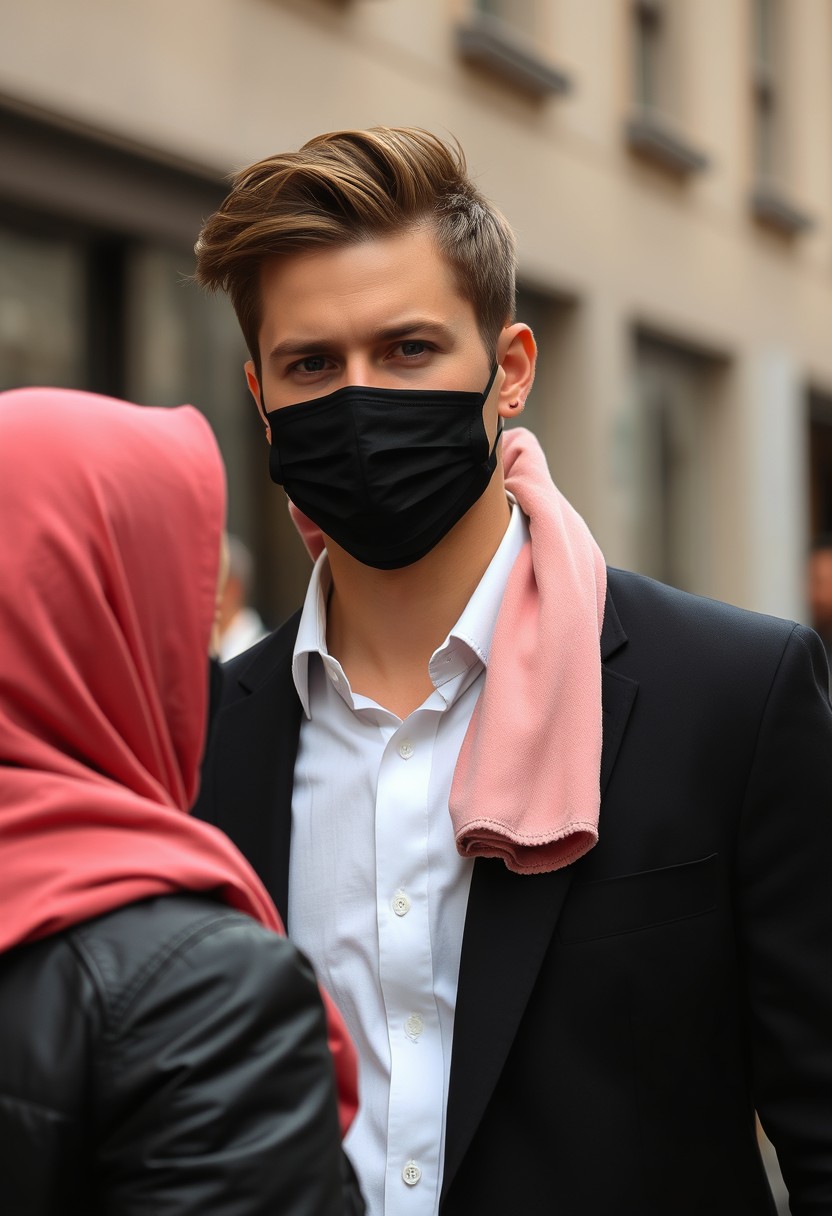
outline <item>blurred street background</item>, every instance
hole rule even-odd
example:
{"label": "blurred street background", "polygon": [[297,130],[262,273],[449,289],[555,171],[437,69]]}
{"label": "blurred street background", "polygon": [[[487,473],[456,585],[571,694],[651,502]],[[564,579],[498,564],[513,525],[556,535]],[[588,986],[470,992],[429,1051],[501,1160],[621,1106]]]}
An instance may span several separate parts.
{"label": "blurred street background", "polygon": [[832,4],[825,0],[71,0],[0,1],[0,387],[39,383],[81,386],[152,404],[196,403],[214,423],[229,466],[232,528],[254,553],[256,606],[272,625],[299,603],[309,567],[266,472],[266,447],[240,371],[245,353],[227,302],[207,299],[187,280],[200,221],[222,200],[229,172],[263,155],[292,148],[318,132],[349,126],[413,124],[460,138],[479,186],[504,209],[520,237],[519,317],[533,326],[541,351],[539,378],[523,420],[539,434],[560,487],[588,519],[609,561],[745,606],[806,620],[805,559],[810,536],[832,529]]}
{"label": "blurred street background", "polygon": [[557,483],[588,521],[609,560],[696,592],[806,621],[806,554],[811,537],[832,530],[832,3],[828,0],[70,0],[0,0],[0,388],[39,383],[83,387],[159,406],[191,401],[207,414],[219,437],[229,469],[230,526],[254,554],[253,604],[273,626],[300,603],[310,567],[267,471],[267,450],[240,368],[246,356],[229,304],[205,297],[189,280],[197,231],[225,194],[229,172],[268,154],[293,148],[322,130],[377,125],[418,125],[461,141],[479,187],[505,211],[520,238],[518,317],[532,325],[541,350],[538,381],[523,419],[543,442]]}

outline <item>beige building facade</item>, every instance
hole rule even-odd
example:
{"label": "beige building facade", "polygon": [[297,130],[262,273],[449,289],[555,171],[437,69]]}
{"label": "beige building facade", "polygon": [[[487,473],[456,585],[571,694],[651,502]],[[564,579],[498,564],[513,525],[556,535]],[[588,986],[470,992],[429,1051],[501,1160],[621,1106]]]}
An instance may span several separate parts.
{"label": "beige building facade", "polygon": [[293,148],[320,131],[351,126],[414,124],[460,139],[479,187],[505,211],[519,235],[521,281],[517,316],[532,323],[540,348],[539,376],[526,417],[545,447],[556,480],[589,522],[611,563],[636,568],[694,591],[778,614],[805,618],[803,567],[810,534],[832,530],[832,6],[821,0],[74,0],[0,1],[0,385],[65,382],[161,405],[189,399],[205,410],[219,434],[229,468],[232,524],[256,549],[260,602],[273,623],[298,603],[309,569],[267,473],[265,446],[239,370],[245,354],[226,302],[207,300],[187,281],[198,224],[222,197],[227,173],[270,152]]}

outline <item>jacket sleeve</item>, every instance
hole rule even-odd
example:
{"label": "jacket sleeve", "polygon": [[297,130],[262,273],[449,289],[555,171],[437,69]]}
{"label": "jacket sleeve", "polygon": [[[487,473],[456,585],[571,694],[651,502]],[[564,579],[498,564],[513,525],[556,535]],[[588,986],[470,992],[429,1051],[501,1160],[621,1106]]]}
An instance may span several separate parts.
{"label": "jacket sleeve", "polygon": [[107,1043],[97,1075],[101,1192],[98,1210],[109,1216],[204,1214],[208,1216],[360,1216],[364,1208],[353,1174],[341,1151],[332,1062],[327,1046],[324,1013],[312,970],[292,944],[242,916],[234,915],[211,922],[172,944],[148,977],[108,1012]]}
{"label": "jacket sleeve", "polygon": [[754,1100],[766,1131],[776,1148],[794,1216],[818,1216],[832,1212],[832,710],[829,703],[826,662],[820,641],[811,631],[796,626],[787,643],[762,716],[740,830],[738,860],[740,933],[747,987]]}

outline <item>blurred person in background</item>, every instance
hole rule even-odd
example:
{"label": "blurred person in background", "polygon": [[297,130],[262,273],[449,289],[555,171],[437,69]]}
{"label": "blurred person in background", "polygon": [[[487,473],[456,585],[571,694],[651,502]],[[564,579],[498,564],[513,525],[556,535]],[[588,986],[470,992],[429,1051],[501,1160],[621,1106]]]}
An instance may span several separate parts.
{"label": "blurred person in background", "polygon": [[228,573],[222,595],[219,621],[220,635],[219,658],[226,661],[247,649],[266,635],[268,631],[258,613],[249,603],[253,582],[253,557],[247,546],[236,535],[228,534]]}
{"label": "blurred person in background", "polygon": [[[221,832],[190,817],[209,716],[209,641],[215,642],[225,501],[224,468],[208,423],[194,408],[146,409],[80,392],[31,388],[0,394],[0,992],[0,1208],[11,1216],[70,1216],[160,1212],[242,1216],[339,1216],[364,1210],[340,1147],[335,1083],[322,1002],[310,965],[284,937],[274,906],[250,866]],[[330,1009],[330,1031],[342,1081],[345,1125],[354,1110],[351,1046],[335,1011]],[[219,664],[211,660],[211,687],[215,701]]]}
{"label": "blurred person in background", "polygon": [[808,564],[808,594],[812,624],[823,641],[830,667],[832,667],[832,536],[825,535],[818,538],[813,545]]}
{"label": "blurred person in background", "polygon": [[514,318],[515,239],[506,220],[471,183],[460,150],[417,128],[335,132],[243,169],[197,243],[197,276],[204,286],[229,292],[250,351],[246,377],[269,444],[269,473],[284,489],[315,564],[304,607],[278,631],[230,664],[197,812],[226,829],[248,854],[344,1012],[359,1049],[361,1109],[346,1141],[373,1216],[771,1216],[773,1205],[755,1134],[755,1107],[778,1152],[795,1216],[832,1213],[832,723],[823,646],[808,628],[692,596],[607,565],[585,523],[556,490],[534,436],[503,424],[520,415],[534,376],[536,346],[529,327]]}

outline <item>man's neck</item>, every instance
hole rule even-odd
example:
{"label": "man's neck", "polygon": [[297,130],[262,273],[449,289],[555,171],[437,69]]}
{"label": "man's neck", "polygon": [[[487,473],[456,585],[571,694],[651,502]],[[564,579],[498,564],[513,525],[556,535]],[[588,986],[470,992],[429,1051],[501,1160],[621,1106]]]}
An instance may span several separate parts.
{"label": "man's neck", "polygon": [[495,476],[484,495],[435,549],[413,565],[385,572],[361,564],[333,545],[329,551],[333,582],[327,615],[327,648],[340,661],[354,691],[371,698],[403,719],[421,704],[433,689],[428,670],[431,655],[441,645],[465,608],[505,534],[510,515],[501,478]]}

